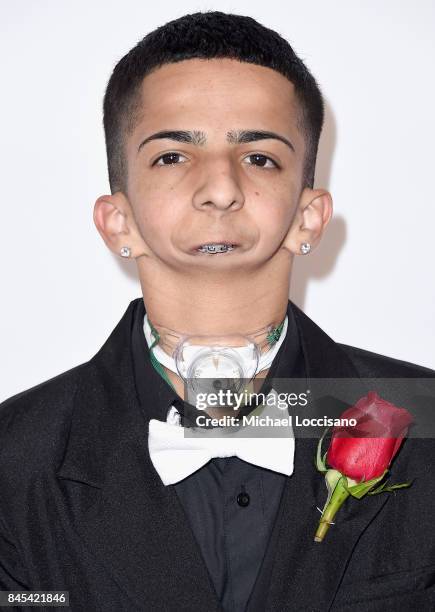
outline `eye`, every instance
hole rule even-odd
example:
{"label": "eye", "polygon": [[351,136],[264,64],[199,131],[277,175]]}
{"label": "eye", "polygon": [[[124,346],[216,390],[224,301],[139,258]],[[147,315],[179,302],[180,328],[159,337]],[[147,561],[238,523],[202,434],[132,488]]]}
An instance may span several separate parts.
{"label": "eye", "polygon": [[[253,163],[249,163],[248,165],[255,165],[264,168],[279,168],[278,164],[274,160],[269,157],[265,155],[256,153],[257,154],[252,154],[248,155],[245,159],[250,159],[254,160]],[[270,163],[267,165],[268,161]]]}
{"label": "eye", "polygon": [[162,155],[153,162],[152,166],[157,165],[161,166],[168,165],[174,165],[178,163],[179,158],[182,158],[187,159],[187,158],[179,153],[173,152],[169,152]]}

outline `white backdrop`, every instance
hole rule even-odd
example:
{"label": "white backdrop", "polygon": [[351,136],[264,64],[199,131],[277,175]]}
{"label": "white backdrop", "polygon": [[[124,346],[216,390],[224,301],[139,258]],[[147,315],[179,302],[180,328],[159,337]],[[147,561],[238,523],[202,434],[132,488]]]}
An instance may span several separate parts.
{"label": "white backdrop", "polygon": [[335,340],[435,368],[434,250],[435,207],[432,187],[435,95],[433,74],[435,5],[434,1],[352,0],[245,1],[211,3],[166,1],[159,6],[135,0],[20,1],[1,4],[0,47],[2,61],[1,132],[1,309],[0,400],[37,384],[94,356],[133,299],[142,295],[133,264],[111,255],[93,225],[92,214],[95,198],[109,191],[102,124],[102,102],[105,85],[116,62],[150,30],[185,13],[211,9],[249,15],[286,37],[316,77],[327,99],[327,123],[321,142],[316,185],[329,188],[333,196],[335,215],[319,248],[311,255],[298,259],[289,296]]}

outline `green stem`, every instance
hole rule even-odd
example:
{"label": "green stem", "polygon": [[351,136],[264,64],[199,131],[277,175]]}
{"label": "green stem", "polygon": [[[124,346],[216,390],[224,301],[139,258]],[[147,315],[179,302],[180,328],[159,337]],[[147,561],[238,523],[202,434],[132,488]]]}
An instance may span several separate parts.
{"label": "green stem", "polygon": [[322,542],[338,510],[350,494],[344,484],[345,477],[342,477],[338,482],[333,492],[329,502],[324,510],[317,529],[314,540],[316,542]]}

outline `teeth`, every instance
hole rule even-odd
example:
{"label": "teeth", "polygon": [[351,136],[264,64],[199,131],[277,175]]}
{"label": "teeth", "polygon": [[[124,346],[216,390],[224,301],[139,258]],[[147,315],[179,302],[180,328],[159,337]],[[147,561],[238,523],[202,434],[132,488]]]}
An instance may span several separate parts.
{"label": "teeth", "polygon": [[234,245],[227,244],[221,243],[211,243],[213,244],[209,244],[203,245],[197,249],[200,252],[207,253],[211,254],[221,252],[226,252],[234,249]]}

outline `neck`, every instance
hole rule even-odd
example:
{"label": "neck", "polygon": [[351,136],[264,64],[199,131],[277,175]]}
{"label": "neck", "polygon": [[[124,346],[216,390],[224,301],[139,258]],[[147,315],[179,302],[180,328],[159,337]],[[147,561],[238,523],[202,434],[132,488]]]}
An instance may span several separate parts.
{"label": "neck", "polygon": [[185,271],[175,270],[147,257],[137,258],[138,269],[146,312],[149,320],[154,324],[158,324],[184,334],[206,334],[210,335],[237,334],[247,335],[270,324],[277,326],[284,320],[287,311],[292,260],[282,254],[270,259],[266,264],[254,270],[216,272],[216,270],[204,271],[193,270]]}

